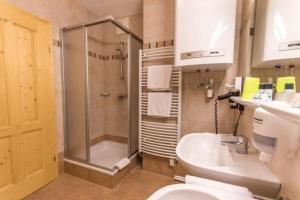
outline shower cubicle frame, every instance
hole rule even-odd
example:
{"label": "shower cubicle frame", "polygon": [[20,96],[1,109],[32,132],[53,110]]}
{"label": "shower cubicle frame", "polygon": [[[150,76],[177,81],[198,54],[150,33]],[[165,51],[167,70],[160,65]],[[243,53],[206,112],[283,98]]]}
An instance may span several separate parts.
{"label": "shower cubicle frame", "polygon": [[[129,95],[131,91],[130,82],[131,84],[131,41],[132,37],[143,44],[143,40],[138,36],[126,27],[117,21],[111,16],[109,15],[96,20],[94,20],[66,27],[61,29],[60,34],[62,47],[61,49],[62,71],[62,79],[63,103],[63,120],[64,142],[64,151],[65,161],[69,162],[82,167],[86,167],[105,174],[113,175],[118,171],[116,170],[112,171],[102,166],[100,166],[90,163],[90,162],[89,125],[89,74],[87,73],[89,69],[88,56],[88,35],[87,28],[95,25],[107,23],[111,23],[125,32],[128,36],[128,73],[127,78],[128,76],[127,85],[128,83],[127,91]],[[86,133],[86,160],[77,159],[69,156],[68,152],[67,143],[68,139],[67,128],[66,124],[67,124],[66,100],[65,91],[65,75],[64,52],[64,48],[63,31],[69,31],[78,29],[81,28],[84,30],[84,36],[83,40],[84,48],[84,52],[85,90],[85,105]],[[128,152],[129,156],[133,157],[138,153],[138,149],[133,154],[130,149],[131,139],[131,126],[130,122],[131,110],[131,98],[128,94],[128,114],[129,118],[128,123]]]}

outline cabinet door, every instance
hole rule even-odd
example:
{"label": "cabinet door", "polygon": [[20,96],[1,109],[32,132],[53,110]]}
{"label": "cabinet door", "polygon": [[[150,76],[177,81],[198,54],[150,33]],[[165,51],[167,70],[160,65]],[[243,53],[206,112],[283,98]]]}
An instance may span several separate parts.
{"label": "cabinet door", "polygon": [[0,3],[0,95],[0,178],[0,199],[20,199],[48,183],[57,176],[56,155],[56,138],[54,118],[54,100],[51,52],[51,30],[49,24],[12,7]]}
{"label": "cabinet door", "polygon": [[[207,65],[212,64],[208,69],[224,69],[233,63],[235,36],[236,10],[237,0],[186,0],[176,0],[176,6],[175,47],[175,66],[186,66],[181,69],[190,69],[202,68],[201,66],[191,67],[189,65]],[[207,66],[203,66],[204,69],[207,69]]]}

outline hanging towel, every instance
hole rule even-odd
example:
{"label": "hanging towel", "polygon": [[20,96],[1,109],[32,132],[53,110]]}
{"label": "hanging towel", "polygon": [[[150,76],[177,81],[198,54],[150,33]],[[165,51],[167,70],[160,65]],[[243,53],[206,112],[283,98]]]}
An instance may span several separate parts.
{"label": "hanging towel", "polygon": [[172,93],[170,92],[159,92],[151,93],[152,92],[148,93],[148,108],[147,112],[149,116],[164,117],[170,117],[171,107],[172,97]]}
{"label": "hanging towel", "polygon": [[163,90],[170,89],[170,85],[172,69],[173,66],[171,65],[153,65],[155,66],[150,66],[148,67],[147,86],[148,89],[157,90]]}

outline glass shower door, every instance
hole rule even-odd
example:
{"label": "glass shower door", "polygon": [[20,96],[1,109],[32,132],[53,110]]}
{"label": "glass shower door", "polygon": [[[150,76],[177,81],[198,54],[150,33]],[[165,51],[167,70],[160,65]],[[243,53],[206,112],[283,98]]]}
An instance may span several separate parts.
{"label": "glass shower door", "polygon": [[128,89],[130,81],[129,79],[128,54],[128,42],[129,34],[123,32],[119,32],[118,28],[110,22],[87,26],[87,39],[88,63],[87,67],[88,75],[88,106],[87,106],[89,118],[88,123],[89,131],[89,145],[90,159],[89,163],[111,171],[115,170],[116,165],[122,158],[128,158],[129,112],[129,96]]}
{"label": "glass shower door", "polygon": [[64,46],[63,45],[64,59],[64,84],[65,94],[64,98],[65,102],[65,120],[66,141],[65,139],[66,147],[66,157],[71,159],[84,161],[88,161],[87,142],[87,130],[86,95],[86,64],[85,39],[86,31],[84,27],[65,31],[63,32]]}
{"label": "glass shower door", "polygon": [[137,101],[139,97],[139,50],[142,49],[142,43],[133,37],[131,36],[129,37],[130,49],[130,54],[129,52],[130,57],[128,61],[130,66],[129,70],[130,82],[128,82],[130,90],[129,93],[129,99],[130,97],[129,104],[130,126],[129,137],[128,135],[129,141],[129,148],[128,148],[130,156],[137,152],[138,151],[139,131],[139,126],[138,122],[139,118],[139,109],[137,105]]}
{"label": "glass shower door", "polygon": [[139,51],[142,47],[141,41],[137,39],[115,22],[105,21],[76,28],[72,27],[63,31],[64,88],[65,130],[65,148],[66,158],[106,170],[113,171],[118,167],[118,163],[128,162],[128,158],[138,151],[138,85],[138,61]]}

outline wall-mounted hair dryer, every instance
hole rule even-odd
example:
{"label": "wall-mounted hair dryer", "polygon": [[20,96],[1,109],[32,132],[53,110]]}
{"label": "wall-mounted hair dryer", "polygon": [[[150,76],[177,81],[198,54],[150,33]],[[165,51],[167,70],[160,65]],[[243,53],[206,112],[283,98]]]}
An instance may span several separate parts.
{"label": "wall-mounted hair dryer", "polygon": [[239,96],[240,95],[240,91],[238,90],[233,90],[231,91],[230,91],[226,94],[218,96],[217,99],[218,100],[220,101],[221,100],[229,99],[230,97],[235,96]]}

